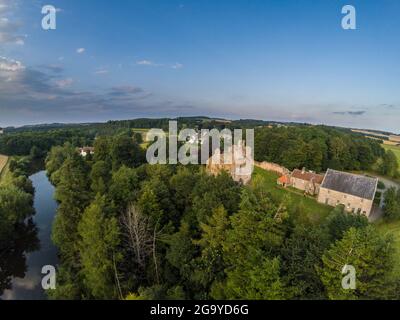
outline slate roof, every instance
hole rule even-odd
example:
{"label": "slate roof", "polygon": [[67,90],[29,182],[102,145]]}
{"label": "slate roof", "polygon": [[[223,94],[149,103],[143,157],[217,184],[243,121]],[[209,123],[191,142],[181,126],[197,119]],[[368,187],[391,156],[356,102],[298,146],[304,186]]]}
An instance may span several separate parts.
{"label": "slate roof", "polygon": [[303,180],[313,182],[317,184],[321,184],[324,178],[324,176],[310,172],[304,171],[297,169],[295,169],[292,173],[292,177]]}
{"label": "slate roof", "polygon": [[375,195],[378,179],[339,171],[328,169],[321,187],[328,189],[351,195],[370,200],[373,200]]}

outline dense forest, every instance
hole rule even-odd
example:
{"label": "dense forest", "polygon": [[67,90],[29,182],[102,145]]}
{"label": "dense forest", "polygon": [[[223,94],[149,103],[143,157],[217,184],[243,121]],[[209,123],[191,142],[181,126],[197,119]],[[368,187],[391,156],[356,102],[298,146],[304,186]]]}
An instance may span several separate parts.
{"label": "dense forest", "polygon": [[[208,175],[201,166],[151,166],[144,163],[144,152],[130,136],[121,135],[96,138],[94,157],[80,157],[71,144],[53,147],[46,160],[46,168],[51,181],[56,185],[56,196],[59,206],[53,228],[53,240],[59,248],[62,262],[59,269],[57,289],[51,293],[51,298],[64,299],[380,299],[398,298],[398,283],[392,279],[394,250],[393,239],[380,233],[362,216],[345,213],[342,207],[335,208],[327,219],[317,224],[308,220],[301,205],[289,205],[289,199],[279,200],[274,198],[256,177],[249,186],[242,186],[223,173],[216,177]],[[382,151],[368,140],[349,138],[338,131],[337,136],[345,140],[339,145],[372,152],[364,158],[358,153],[358,166],[367,168]],[[303,128],[292,136],[285,127],[270,130],[273,134],[286,134],[294,140],[319,135],[320,144],[332,142],[322,128]],[[347,263],[357,267],[357,290],[347,291],[341,288],[341,268]],[[326,158],[319,165],[322,170],[328,161],[341,160],[335,165],[347,167],[351,164],[343,161],[343,154],[338,158],[329,158],[329,144]]]}
{"label": "dense forest", "polygon": [[[399,282],[393,278],[394,245],[391,237],[382,235],[365,217],[346,213],[342,207],[333,208],[329,217],[318,223],[308,220],[305,207],[290,200],[275,198],[256,176],[248,187],[235,182],[225,173],[215,176],[207,174],[202,166],[160,165],[151,166],[146,163],[141,137],[131,132],[135,128],[168,127],[168,119],[138,119],[70,128],[32,128],[8,133],[0,138],[0,153],[28,156],[15,158],[9,163],[10,177],[0,188],[0,240],[4,250],[12,237],[10,233],[32,214],[32,186],[27,178],[32,160],[46,158],[46,169],[50,180],[56,187],[55,197],[59,205],[53,227],[53,241],[58,247],[61,261],[57,275],[57,288],[49,293],[53,299],[398,299]],[[285,126],[272,124],[267,127],[261,122],[243,120],[234,124],[244,128],[257,125],[255,133],[255,160],[276,162],[291,169],[305,167],[319,172],[331,168],[345,170],[370,170],[381,160],[381,168],[395,170],[385,163],[391,156],[380,147],[379,142],[344,129],[307,125]],[[212,128],[233,128],[233,123],[195,117],[185,119],[179,127]],[[349,292],[341,288],[341,269],[345,263],[357,268],[357,289]],[[399,194],[391,190],[386,210],[395,219],[400,216]],[[82,157],[76,152],[76,146],[95,145],[95,154]],[[9,277],[2,274],[0,281],[6,282]]]}
{"label": "dense forest", "polygon": [[340,170],[366,170],[371,168],[385,153],[384,149],[380,145],[380,141],[365,138],[361,135],[355,134],[345,130],[339,130],[334,128],[323,126],[298,126],[296,127],[287,127],[265,128],[256,130],[255,141],[255,159],[259,161],[269,161],[278,163],[285,166],[290,169],[306,167],[319,172],[324,171],[328,168]]}
{"label": "dense forest", "polygon": [[21,156],[24,155],[29,155],[31,152],[43,156],[50,150],[52,146],[65,144],[65,142],[69,142],[76,146],[91,144],[95,136],[95,131],[91,130],[79,130],[81,129],[74,130],[58,129],[60,130],[40,131],[30,131],[7,134],[0,137],[0,154]]}

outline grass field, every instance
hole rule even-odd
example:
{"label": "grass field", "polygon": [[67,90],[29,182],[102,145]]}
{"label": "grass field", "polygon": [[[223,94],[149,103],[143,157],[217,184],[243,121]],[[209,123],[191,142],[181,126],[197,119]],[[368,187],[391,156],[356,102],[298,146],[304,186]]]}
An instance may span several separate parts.
{"label": "grass field", "polygon": [[5,167],[8,161],[8,157],[0,154],[0,180],[2,175],[3,170]]}
{"label": "grass field", "polygon": [[256,167],[253,174],[254,178],[258,176],[261,177],[266,189],[268,190],[275,199],[281,200],[285,197],[288,197],[291,206],[294,208],[299,205],[305,208],[308,217],[312,222],[318,223],[325,219],[333,209],[332,207],[321,204],[317,202],[315,198],[309,197],[305,197],[301,192],[295,191],[291,188],[283,188],[278,186],[276,182],[279,176],[276,174]]}
{"label": "grass field", "polygon": [[384,144],[383,146],[385,150],[390,150],[394,152],[397,158],[399,164],[400,166],[400,147],[398,146]]}

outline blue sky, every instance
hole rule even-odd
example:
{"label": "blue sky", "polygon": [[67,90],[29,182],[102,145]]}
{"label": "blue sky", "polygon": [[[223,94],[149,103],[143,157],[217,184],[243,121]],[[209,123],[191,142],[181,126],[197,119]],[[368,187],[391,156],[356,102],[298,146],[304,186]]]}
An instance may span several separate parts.
{"label": "blue sky", "polygon": [[[302,1],[212,0],[181,1],[169,0],[114,1],[96,0],[50,0],[45,2],[33,0],[0,0],[0,126],[53,122],[81,122],[144,117],[202,115],[232,118],[254,118],[270,120],[308,122],[387,130],[399,132],[400,104],[400,54],[400,2],[396,0],[306,0]],[[57,7],[57,30],[44,31],[41,27],[41,9],[46,3]],[[347,4],[354,5],[357,15],[357,30],[345,30],[341,29],[342,7]]]}

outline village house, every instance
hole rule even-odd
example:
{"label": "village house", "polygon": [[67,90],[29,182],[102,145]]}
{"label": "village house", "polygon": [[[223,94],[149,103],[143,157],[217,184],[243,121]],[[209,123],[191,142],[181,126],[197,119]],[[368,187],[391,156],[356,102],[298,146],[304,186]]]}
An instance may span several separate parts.
{"label": "village house", "polygon": [[86,157],[89,154],[94,154],[94,147],[81,147],[83,148],[79,148],[79,153],[82,157]]}
{"label": "village house", "polygon": [[293,171],[290,177],[290,185],[293,187],[303,191],[311,195],[318,195],[320,188],[322,182],[324,178],[324,176],[310,171],[306,171],[304,167],[302,170],[296,169]]}
{"label": "village house", "polygon": [[318,195],[321,184],[324,178],[324,176],[310,171],[306,171],[304,167],[302,170],[296,169],[291,173],[285,174],[278,178],[277,184],[285,187],[290,186],[303,191],[308,194],[313,195]]}
{"label": "village house", "polygon": [[378,180],[379,179],[328,169],[319,191],[318,202],[331,206],[344,205],[346,210],[353,213],[363,214],[368,217],[372,210],[373,202],[377,188]]}

